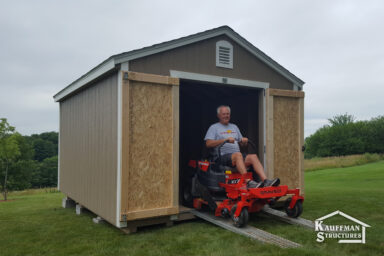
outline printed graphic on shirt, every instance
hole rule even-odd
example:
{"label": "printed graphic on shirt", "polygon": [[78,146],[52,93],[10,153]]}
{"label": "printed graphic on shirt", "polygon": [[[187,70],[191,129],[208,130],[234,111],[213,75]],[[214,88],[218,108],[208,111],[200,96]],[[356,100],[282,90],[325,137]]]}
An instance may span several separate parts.
{"label": "printed graphic on shirt", "polygon": [[228,130],[223,132],[219,133],[224,135],[225,134],[236,134],[236,131]]}

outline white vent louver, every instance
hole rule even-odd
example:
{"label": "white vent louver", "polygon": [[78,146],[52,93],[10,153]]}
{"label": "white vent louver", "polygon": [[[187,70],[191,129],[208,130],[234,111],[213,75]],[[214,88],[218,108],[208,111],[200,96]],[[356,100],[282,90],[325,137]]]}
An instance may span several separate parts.
{"label": "white vent louver", "polygon": [[223,41],[218,41],[216,44],[216,66],[220,67],[229,68],[233,69],[233,47],[229,42],[222,40]]}

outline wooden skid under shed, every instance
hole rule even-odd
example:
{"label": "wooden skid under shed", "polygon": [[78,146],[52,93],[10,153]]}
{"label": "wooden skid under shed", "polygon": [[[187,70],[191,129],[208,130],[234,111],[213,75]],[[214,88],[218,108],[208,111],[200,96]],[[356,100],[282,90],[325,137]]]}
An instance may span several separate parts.
{"label": "wooden skid under shed", "polygon": [[210,222],[221,227],[231,231],[248,237],[259,241],[263,243],[267,243],[276,245],[282,248],[293,248],[300,247],[301,245],[286,239],[256,228],[249,225],[243,228],[238,228],[234,226],[231,220],[218,217],[214,216],[212,213],[202,212],[195,210],[190,211],[198,217]]}
{"label": "wooden skid under shed", "polygon": [[127,223],[127,227],[121,229],[124,233],[129,234],[137,232],[137,229],[143,227],[157,225],[161,224],[165,224],[166,228],[171,226],[176,222],[193,219],[196,217],[191,213],[191,209],[186,207],[180,206],[178,214],[167,216],[153,218],[137,220],[129,221]]}
{"label": "wooden skid under shed", "polygon": [[141,227],[150,226],[161,224],[165,224],[168,228],[169,227],[173,225],[173,221],[170,218],[170,216],[166,216],[164,217],[160,217],[148,219],[138,220],[132,221],[128,221],[127,223],[127,227],[121,229],[124,233],[129,234],[137,232],[137,228]]}

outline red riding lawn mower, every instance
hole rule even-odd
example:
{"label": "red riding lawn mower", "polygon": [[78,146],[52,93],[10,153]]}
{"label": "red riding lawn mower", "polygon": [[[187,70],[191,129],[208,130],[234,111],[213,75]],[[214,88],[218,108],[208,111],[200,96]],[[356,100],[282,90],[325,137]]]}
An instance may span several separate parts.
{"label": "red riding lawn mower", "polygon": [[[300,195],[300,189],[290,189],[285,185],[281,185],[277,184],[274,186],[254,188],[247,188],[245,180],[252,179],[260,181],[256,173],[253,169],[249,169],[245,176],[238,173],[235,167],[225,166],[221,164],[221,154],[220,149],[227,142],[224,142],[211,152],[207,160],[190,160],[188,165],[194,169],[190,193],[186,196],[184,191],[184,196],[192,203],[194,208],[199,210],[203,207],[207,206],[214,211],[215,216],[231,217],[236,227],[243,227],[247,225],[249,218],[249,213],[259,212],[266,204],[273,205],[280,197],[292,195],[285,203],[285,210],[288,216],[295,218],[302,214],[304,197]],[[248,141],[248,145],[252,145],[255,150],[256,148],[253,142]]]}

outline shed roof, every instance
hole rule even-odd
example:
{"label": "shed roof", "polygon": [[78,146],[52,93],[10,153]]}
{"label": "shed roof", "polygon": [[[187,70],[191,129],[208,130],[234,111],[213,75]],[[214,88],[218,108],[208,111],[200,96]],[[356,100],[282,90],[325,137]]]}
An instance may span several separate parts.
{"label": "shed roof", "polygon": [[228,26],[223,26],[208,30],[184,37],[142,48],[114,55],[113,55],[79,78],[53,96],[55,101],[59,101],[70,94],[91,82],[102,75],[114,69],[122,63],[147,56],[190,44],[221,35],[226,35],[243,47],[267,65],[296,85],[302,88],[304,82],[271,58],[259,49],[253,45]]}

